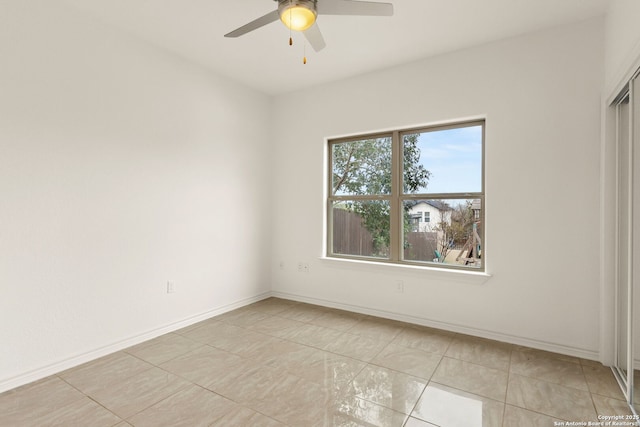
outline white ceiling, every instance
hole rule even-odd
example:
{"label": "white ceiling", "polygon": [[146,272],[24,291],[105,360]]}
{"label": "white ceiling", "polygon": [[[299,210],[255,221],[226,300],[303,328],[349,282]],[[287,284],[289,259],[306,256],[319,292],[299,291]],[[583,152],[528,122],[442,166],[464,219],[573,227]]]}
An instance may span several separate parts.
{"label": "white ceiling", "polygon": [[604,14],[610,0],[390,0],[394,5],[394,17],[319,16],[318,22],[327,44],[325,49],[318,53],[306,46],[307,65],[303,65],[304,37],[294,34],[294,47],[288,45],[289,31],[278,21],[236,39],[222,37],[228,32],[275,9],[278,5],[272,0],[64,0],[103,20],[242,83],[268,94],[279,94],[330,81],[357,75],[430,56],[550,27],[579,21]]}

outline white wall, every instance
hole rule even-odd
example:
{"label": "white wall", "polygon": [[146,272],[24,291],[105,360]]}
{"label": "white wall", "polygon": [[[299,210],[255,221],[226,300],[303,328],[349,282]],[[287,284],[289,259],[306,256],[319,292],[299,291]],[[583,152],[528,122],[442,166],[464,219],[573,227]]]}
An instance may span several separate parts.
{"label": "white wall", "polygon": [[[281,295],[431,324],[447,328],[597,359],[599,339],[599,253],[597,232],[599,221],[599,170],[600,90],[603,79],[603,21],[598,19],[511,39],[277,97],[275,104],[275,125],[274,240],[272,264],[273,290]],[[323,163],[325,138],[486,115],[486,262],[491,278],[484,279],[453,274],[322,260],[325,169]],[[297,273],[297,261],[310,262],[310,273]],[[404,280],[405,293],[395,293],[395,280]],[[539,222],[551,213],[553,219]]]}
{"label": "white wall", "polygon": [[640,1],[636,0],[611,0],[607,13],[605,32],[606,47],[605,52],[605,80],[607,93],[604,96],[609,96],[609,91],[613,90],[625,73],[631,71],[630,67],[635,66],[636,61],[640,52],[640,25],[638,25],[638,18],[640,15]]}
{"label": "white wall", "polygon": [[[270,99],[210,73],[51,0],[2,1],[0,11],[0,391],[37,378],[196,318],[256,298],[270,290],[267,255],[269,221],[268,178]],[[165,287],[168,280],[175,282],[176,294],[166,294]],[[248,200],[263,208],[259,213],[244,208]]]}

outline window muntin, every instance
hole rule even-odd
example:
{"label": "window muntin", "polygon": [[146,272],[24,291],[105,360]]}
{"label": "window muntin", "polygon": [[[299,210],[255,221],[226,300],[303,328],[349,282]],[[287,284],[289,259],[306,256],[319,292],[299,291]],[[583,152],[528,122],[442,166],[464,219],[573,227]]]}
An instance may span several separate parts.
{"label": "window muntin", "polygon": [[[393,132],[387,134],[329,141],[330,194],[328,201],[329,214],[328,256],[352,258],[368,258],[397,263],[417,264],[451,268],[483,270],[484,212],[484,120]],[[344,243],[347,233],[352,240],[358,234],[361,243]],[[348,233],[344,227],[345,215],[350,217],[350,228]]]}

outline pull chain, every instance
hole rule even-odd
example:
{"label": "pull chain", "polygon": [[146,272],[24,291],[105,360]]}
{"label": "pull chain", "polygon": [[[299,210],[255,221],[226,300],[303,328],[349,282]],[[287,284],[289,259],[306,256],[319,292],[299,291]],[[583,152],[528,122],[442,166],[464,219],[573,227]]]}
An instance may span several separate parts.
{"label": "pull chain", "polygon": [[290,15],[289,22],[289,28],[290,32],[289,45],[291,46],[293,45],[292,34],[291,24],[292,18],[292,8],[290,8],[289,11]]}

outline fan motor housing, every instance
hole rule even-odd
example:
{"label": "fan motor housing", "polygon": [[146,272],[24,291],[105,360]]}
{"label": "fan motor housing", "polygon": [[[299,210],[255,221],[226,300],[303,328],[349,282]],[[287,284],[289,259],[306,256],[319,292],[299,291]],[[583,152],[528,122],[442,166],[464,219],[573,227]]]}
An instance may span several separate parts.
{"label": "fan motor housing", "polygon": [[303,31],[310,27],[314,23],[317,16],[317,0],[274,0],[278,2],[278,11],[281,21],[289,28],[299,31]]}

